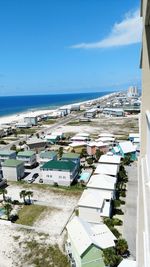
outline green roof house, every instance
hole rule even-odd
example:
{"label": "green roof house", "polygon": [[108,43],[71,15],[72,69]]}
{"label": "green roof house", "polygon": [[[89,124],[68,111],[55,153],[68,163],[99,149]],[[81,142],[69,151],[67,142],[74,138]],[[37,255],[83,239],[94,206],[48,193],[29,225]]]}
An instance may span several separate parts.
{"label": "green roof house", "polygon": [[74,162],[70,161],[65,161],[51,160],[44,164],[41,168],[41,176],[43,180],[43,183],[50,184],[54,184],[66,186],[70,186],[74,179],[76,179],[78,174],[78,170],[77,166]]}
{"label": "green roof house", "polygon": [[22,151],[18,152],[17,157],[17,159],[22,161],[24,162],[24,166],[27,167],[31,168],[35,166],[36,166],[37,162],[36,157],[36,153],[35,151],[27,150],[26,151]]}
{"label": "green roof house", "polygon": [[51,160],[57,160],[57,153],[54,151],[44,151],[40,153],[40,165],[42,165],[47,162]]}
{"label": "green roof house", "polygon": [[105,224],[95,224],[89,223],[83,220],[79,217],[75,216],[67,225],[67,230],[68,238],[67,242],[65,246],[66,251],[70,260],[71,266],[86,267],[105,267],[104,261],[103,258],[103,249],[104,249],[115,246],[115,242],[116,238]]}
{"label": "green roof house", "polygon": [[11,180],[19,180],[23,178],[24,176],[24,162],[19,160],[12,159],[8,159],[3,162],[2,167],[3,175],[4,179]]}
{"label": "green roof house", "polygon": [[15,159],[16,157],[16,151],[12,150],[0,150],[0,164],[2,164],[5,160],[10,159]]}
{"label": "green roof house", "polygon": [[79,169],[80,165],[80,154],[74,153],[64,153],[62,156],[62,160],[66,160],[64,161],[68,160],[67,161],[69,160],[75,163],[75,165],[76,163]]}

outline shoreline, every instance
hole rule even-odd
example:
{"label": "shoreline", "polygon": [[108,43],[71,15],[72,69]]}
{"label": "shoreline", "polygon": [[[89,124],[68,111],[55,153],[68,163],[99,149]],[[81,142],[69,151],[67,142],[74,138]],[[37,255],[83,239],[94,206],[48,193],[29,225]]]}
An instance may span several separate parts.
{"label": "shoreline", "polygon": [[82,105],[89,104],[90,102],[91,106],[95,101],[102,101],[113,96],[114,96],[119,93],[119,91],[117,92],[113,92],[100,97],[94,99],[90,99],[85,101],[72,103],[58,106],[56,109],[49,109],[45,107],[38,109],[40,108],[37,108],[33,110],[32,109],[21,112],[8,115],[0,116],[0,126],[3,125],[14,123],[23,122],[24,118],[31,115],[33,116],[37,116],[38,117],[42,115],[52,114],[52,113],[56,112],[61,108],[65,107],[66,108],[75,105]]}

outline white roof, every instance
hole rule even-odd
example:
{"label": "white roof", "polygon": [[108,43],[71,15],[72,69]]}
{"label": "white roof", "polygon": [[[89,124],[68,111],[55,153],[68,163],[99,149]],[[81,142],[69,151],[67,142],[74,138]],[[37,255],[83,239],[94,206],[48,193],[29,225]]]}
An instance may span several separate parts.
{"label": "white roof", "polygon": [[119,265],[117,266],[120,267],[136,267],[137,265],[136,266],[136,261],[131,260],[127,259],[123,259]]}
{"label": "white roof", "polygon": [[96,147],[105,147],[110,145],[107,143],[105,143],[101,141],[97,141],[98,140],[100,139],[97,139],[96,141]]}
{"label": "white roof", "polygon": [[140,134],[138,133],[130,133],[129,136],[129,138],[139,138],[140,136]]}
{"label": "white roof", "polygon": [[133,145],[131,141],[127,141],[123,142],[120,142],[119,145],[121,148],[123,152],[124,153],[128,153],[136,151],[136,149],[134,145]]}
{"label": "white roof", "polygon": [[97,136],[101,137],[114,137],[114,134],[108,133],[102,133]]}
{"label": "white roof", "polygon": [[115,164],[104,164],[100,163],[100,165],[99,163],[94,173],[95,174],[104,174],[109,175],[116,176],[118,171],[118,166]]}
{"label": "white roof", "polygon": [[108,175],[102,174],[97,175],[99,174],[95,175],[92,175],[89,182],[88,182],[87,186],[88,188],[92,188],[103,189],[114,190],[116,182],[116,178]]}
{"label": "white roof", "polygon": [[140,138],[136,137],[138,138],[134,138],[133,143],[140,143]]}
{"label": "white roof", "polygon": [[45,139],[54,139],[58,137],[58,135],[54,135],[53,134],[45,136]]}
{"label": "white roof", "polygon": [[91,135],[87,133],[82,133],[84,132],[76,134],[76,136],[89,137]]}
{"label": "white roof", "polygon": [[88,144],[85,142],[72,142],[72,143],[68,145],[71,147],[73,147],[84,146]]}
{"label": "white roof", "polygon": [[90,113],[88,112],[93,113],[97,111],[97,108],[93,108],[88,110],[87,109],[86,113]]}
{"label": "white roof", "polygon": [[115,138],[113,137],[102,137],[97,139],[98,141],[107,142],[114,142]]}
{"label": "white roof", "polygon": [[107,155],[102,155],[99,160],[99,163],[107,163],[120,164],[121,158],[122,157],[118,155],[114,155],[106,154]]}
{"label": "white roof", "polygon": [[67,230],[69,235],[73,241],[76,250],[80,256],[89,248],[89,246],[93,244],[103,249],[115,246],[114,240],[115,242],[116,238],[115,237],[109,229],[105,224],[97,224],[89,223],[84,221],[80,218],[76,216],[67,224]]}
{"label": "white roof", "polygon": [[119,150],[118,146],[114,146],[113,149],[115,152],[116,153],[120,152],[120,148]]}
{"label": "white roof", "polygon": [[63,135],[63,132],[53,132],[52,135],[59,136]]}
{"label": "white roof", "polygon": [[80,141],[81,140],[82,141],[86,141],[87,139],[87,137],[81,136],[77,136],[77,135],[73,137],[72,136],[71,141],[77,141],[75,140]]}
{"label": "white roof", "polygon": [[101,209],[104,201],[104,199],[101,195],[101,193],[97,190],[91,190],[85,189],[82,194],[80,200],[79,198],[78,206],[90,207],[97,208]]}
{"label": "white roof", "polygon": [[98,144],[94,141],[90,141],[92,142],[88,142],[87,145],[88,146],[92,147],[97,145]]}

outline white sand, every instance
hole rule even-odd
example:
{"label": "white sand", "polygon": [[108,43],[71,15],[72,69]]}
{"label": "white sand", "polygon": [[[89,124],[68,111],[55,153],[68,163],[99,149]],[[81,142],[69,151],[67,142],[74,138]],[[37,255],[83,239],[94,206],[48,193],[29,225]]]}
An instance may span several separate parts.
{"label": "white sand", "polygon": [[[48,114],[52,114],[54,112],[58,111],[58,109],[53,110],[49,109],[44,109],[40,110],[39,108],[39,110],[23,112],[24,113],[12,114],[14,115],[4,116],[0,117],[0,125],[3,124],[15,123],[22,122],[24,119],[24,117],[33,116],[39,116]],[[80,102],[72,104],[71,105],[78,104],[83,105],[88,103],[92,103],[91,104],[95,102],[96,101],[100,101],[104,99],[106,99],[113,95],[114,94],[116,94],[117,93],[114,93],[110,94],[109,94],[102,97],[96,98],[98,99],[89,100],[82,102]],[[69,105],[65,105],[65,107],[69,107],[70,105],[69,103]]]}

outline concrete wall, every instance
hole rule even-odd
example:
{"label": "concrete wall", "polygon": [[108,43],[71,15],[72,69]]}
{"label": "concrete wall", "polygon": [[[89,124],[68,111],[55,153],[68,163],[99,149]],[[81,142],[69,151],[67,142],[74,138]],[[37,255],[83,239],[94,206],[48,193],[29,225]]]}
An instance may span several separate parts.
{"label": "concrete wall", "polygon": [[19,180],[24,177],[24,165],[22,165],[24,164],[20,165],[16,167],[7,167],[3,166],[2,168],[4,180],[5,179],[9,180],[7,181],[15,180],[13,181]]}
{"label": "concrete wall", "polygon": [[[72,177],[72,173],[71,173],[68,171],[56,171],[51,170],[45,171],[47,170],[41,170],[41,178],[43,179],[43,183],[48,184],[52,184],[57,183],[59,185],[66,186],[70,186],[71,182],[73,181]],[[74,179],[74,176],[73,177]]]}

